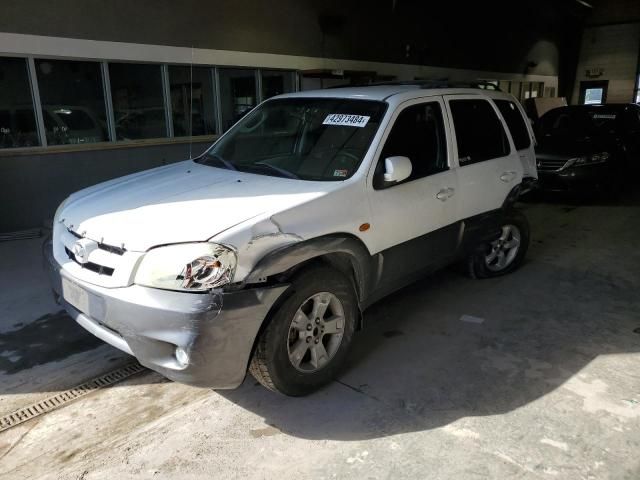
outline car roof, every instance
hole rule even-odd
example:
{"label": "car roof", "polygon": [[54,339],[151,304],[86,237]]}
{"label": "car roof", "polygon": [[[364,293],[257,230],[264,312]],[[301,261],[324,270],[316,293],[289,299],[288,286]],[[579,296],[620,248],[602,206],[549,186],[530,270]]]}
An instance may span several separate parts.
{"label": "car roof", "polygon": [[339,98],[384,101],[396,96],[400,96],[404,100],[433,95],[463,94],[476,95],[486,94],[492,97],[511,97],[510,95],[496,90],[489,90],[477,88],[441,87],[432,88],[424,86],[420,84],[388,84],[384,85],[379,85],[350,87],[330,88],[319,90],[313,90],[303,91],[281,95],[274,98]]}

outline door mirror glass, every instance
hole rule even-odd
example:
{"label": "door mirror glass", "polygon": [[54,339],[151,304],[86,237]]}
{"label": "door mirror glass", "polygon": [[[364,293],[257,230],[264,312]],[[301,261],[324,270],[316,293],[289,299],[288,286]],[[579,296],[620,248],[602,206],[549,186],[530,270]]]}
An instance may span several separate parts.
{"label": "door mirror glass", "polygon": [[400,182],[406,179],[411,175],[412,169],[412,164],[409,158],[404,156],[393,156],[385,159],[385,166],[384,181],[387,183],[395,183]]}

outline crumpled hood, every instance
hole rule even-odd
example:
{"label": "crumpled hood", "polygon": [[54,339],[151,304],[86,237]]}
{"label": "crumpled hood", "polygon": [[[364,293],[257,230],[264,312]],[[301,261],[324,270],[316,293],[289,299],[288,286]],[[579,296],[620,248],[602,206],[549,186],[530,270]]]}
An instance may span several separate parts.
{"label": "crumpled hood", "polygon": [[186,161],[109,181],[80,191],[70,196],[58,217],[68,228],[93,240],[135,251],[145,251],[157,245],[194,241],[204,241],[223,231],[251,218],[267,214],[271,215],[322,196],[334,189],[339,182],[313,182],[232,171],[198,164],[192,161]]}

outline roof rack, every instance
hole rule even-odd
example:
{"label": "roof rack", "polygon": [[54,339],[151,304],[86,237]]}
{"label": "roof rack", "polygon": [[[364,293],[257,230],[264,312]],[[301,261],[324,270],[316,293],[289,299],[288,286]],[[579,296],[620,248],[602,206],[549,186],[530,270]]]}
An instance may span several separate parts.
{"label": "roof rack", "polygon": [[361,87],[374,86],[416,86],[422,89],[460,88],[466,88],[481,89],[497,91],[501,91],[499,87],[492,83],[484,81],[456,82],[445,80],[411,80],[409,81],[400,81],[380,82],[356,85],[344,85],[328,87],[329,88]]}

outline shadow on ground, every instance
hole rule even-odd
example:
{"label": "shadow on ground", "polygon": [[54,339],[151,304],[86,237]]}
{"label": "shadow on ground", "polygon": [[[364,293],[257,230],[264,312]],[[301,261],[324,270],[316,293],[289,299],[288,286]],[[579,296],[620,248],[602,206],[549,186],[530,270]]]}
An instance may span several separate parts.
{"label": "shadow on ground", "polygon": [[[65,359],[72,353],[80,353],[99,347],[103,342],[80,327],[63,311],[43,315],[31,323],[13,325],[18,328],[5,333],[0,333],[0,372],[11,375],[36,366]],[[0,386],[0,394],[3,390]]]}
{"label": "shadow on ground", "polygon": [[[577,374],[594,359],[601,355],[640,352],[640,335],[634,332],[640,325],[640,309],[634,284],[607,272],[558,266],[545,260],[545,250],[555,247],[545,244],[533,246],[528,264],[513,275],[486,281],[471,281],[446,271],[406,289],[371,308],[365,315],[367,327],[357,340],[348,371],[334,384],[308,398],[289,398],[267,391],[250,378],[239,390],[219,393],[224,397],[264,418],[266,423],[294,436],[312,439],[359,440],[441,427],[463,417],[497,415],[513,411],[543,397]],[[485,319],[481,324],[465,323],[459,319],[465,314]],[[566,407],[581,409],[580,402]]]}

